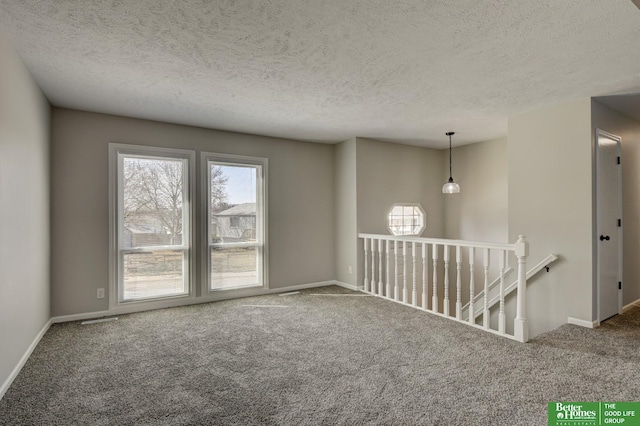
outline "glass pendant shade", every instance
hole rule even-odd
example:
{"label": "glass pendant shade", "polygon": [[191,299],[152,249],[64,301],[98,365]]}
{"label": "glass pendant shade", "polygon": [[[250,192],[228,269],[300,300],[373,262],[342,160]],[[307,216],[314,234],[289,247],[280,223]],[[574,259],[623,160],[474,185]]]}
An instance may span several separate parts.
{"label": "glass pendant shade", "polygon": [[442,192],[445,194],[450,194],[459,193],[460,191],[460,187],[457,183],[453,182],[452,178],[450,178],[449,182],[445,183],[442,188]]}
{"label": "glass pendant shade", "polygon": [[455,134],[454,132],[447,132],[446,134],[449,138],[449,162],[450,176],[448,182],[443,185],[442,190],[443,194],[454,194],[460,192],[460,188],[459,184],[455,183],[452,177],[452,147],[451,136]]}

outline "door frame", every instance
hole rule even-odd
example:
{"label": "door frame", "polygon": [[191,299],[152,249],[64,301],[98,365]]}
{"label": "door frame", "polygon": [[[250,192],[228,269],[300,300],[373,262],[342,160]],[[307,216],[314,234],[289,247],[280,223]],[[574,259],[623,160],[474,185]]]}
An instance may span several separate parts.
{"label": "door frame", "polygon": [[617,142],[617,155],[620,159],[619,166],[617,169],[618,201],[617,200],[618,216],[621,221],[621,225],[617,227],[618,237],[618,281],[623,283],[618,292],[618,314],[622,314],[624,285],[623,278],[623,228],[624,224],[622,221],[623,208],[622,199],[622,151],[621,146],[622,138],[619,136],[596,127],[595,132],[595,153],[594,176],[595,185],[594,190],[594,197],[595,201],[594,206],[594,214],[593,218],[594,224],[593,242],[595,249],[595,269],[596,290],[595,294],[596,298],[596,307],[597,321],[600,322],[609,318],[602,318],[600,310],[600,268],[599,255],[600,251],[598,222],[598,187],[599,181],[598,177],[599,145],[599,137],[605,137],[611,139]]}

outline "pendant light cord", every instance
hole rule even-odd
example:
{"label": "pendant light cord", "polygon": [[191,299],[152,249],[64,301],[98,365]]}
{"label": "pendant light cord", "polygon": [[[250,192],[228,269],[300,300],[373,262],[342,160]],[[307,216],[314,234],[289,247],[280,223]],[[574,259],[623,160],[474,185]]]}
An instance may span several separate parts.
{"label": "pendant light cord", "polygon": [[446,135],[449,136],[450,147],[449,148],[449,157],[450,175],[449,182],[453,182],[452,173],[452,140],[451,138],[454,133],[455,132],[447,132]]}
{"label": "pendant light cord", "polygon": [[452,148],[451,135],[449,135],[450,145],[449,159],[450,167],[450,181],[452,178]]}

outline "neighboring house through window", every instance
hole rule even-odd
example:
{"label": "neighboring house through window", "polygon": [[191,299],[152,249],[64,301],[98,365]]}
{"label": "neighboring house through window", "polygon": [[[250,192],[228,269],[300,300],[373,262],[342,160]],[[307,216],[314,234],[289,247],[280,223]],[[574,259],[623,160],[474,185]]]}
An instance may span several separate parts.
{"label": "neighboring house through window", "polygon": [[205,201],[209,237],[206,250],[207,255],[206,262],[207,291],[214,291],[253,287],[267,287],[266,256],[266,177],[267,159],[262,158],[202,153],[202,169],[206,170]]}
{"label": "neighboring house through window", "polygon": [[256,287],[268,287],[266,214],[267,210],[267,159],[262,158],[205,153],[201,153],[203,188],[201,202],[205,209],[204,220],[196,226],[193,207],[196,203],[194,191],[195,169],[195,151],[119,144],[110,144],[110,195],[111,217],[110,257],[111,269],[110,307],[133,303],[148,302],[160,299],[195,296],[194,273],[195,256],[192,243],[196,228],[205,246],[202,264],[206,271],[202,285],[205,292]]}

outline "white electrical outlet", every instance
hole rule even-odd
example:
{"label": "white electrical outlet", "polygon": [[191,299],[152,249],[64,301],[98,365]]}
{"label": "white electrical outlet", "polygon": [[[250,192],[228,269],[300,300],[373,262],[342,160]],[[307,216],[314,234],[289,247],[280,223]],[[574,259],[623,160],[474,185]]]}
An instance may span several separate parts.
{"label": "white electrical outlet", "polygon": [[348,273],[351,274],[352,274],[352,266],[349,266],[348,269]]}
{"label": "white electrical outlet", "polygon": [[104,288],[98,288],[97,291],[97,298],[99,299],[103,299],[105,296],[105,292]]}

